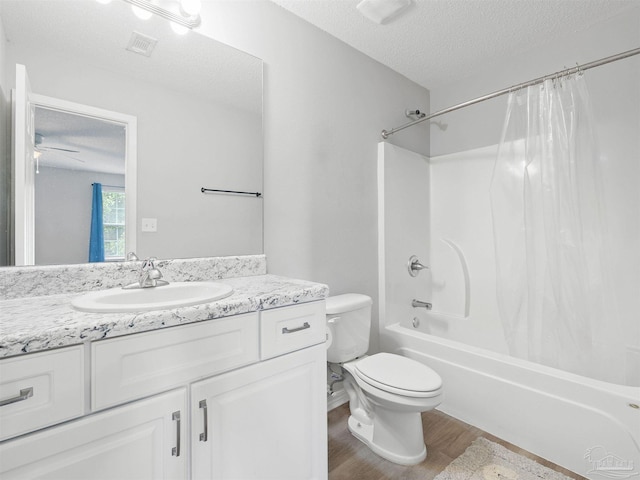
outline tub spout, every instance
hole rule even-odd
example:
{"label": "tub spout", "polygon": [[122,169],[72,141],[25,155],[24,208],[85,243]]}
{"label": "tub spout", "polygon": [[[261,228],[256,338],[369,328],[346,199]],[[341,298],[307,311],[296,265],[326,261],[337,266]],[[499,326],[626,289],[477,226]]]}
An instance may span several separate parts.
{"label": "tub spout", "polygon": [[427,302],[424,302],[419,300],[413,299],[412,302],[412,307],[417,308],[426,308],[427,310],[431,310],[432,308],[432,304]]}

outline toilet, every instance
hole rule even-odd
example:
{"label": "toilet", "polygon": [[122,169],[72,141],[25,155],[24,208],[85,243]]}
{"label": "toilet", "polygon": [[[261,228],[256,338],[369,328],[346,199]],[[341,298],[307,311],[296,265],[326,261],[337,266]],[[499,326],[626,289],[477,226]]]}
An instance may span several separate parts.
{"label": "toilet", "polygon": [[419,362],[399,355],[383,353],[367,356],[371,318],[371,297],[359,294],[346,294],[326,298],[327,338],[327,359],[329,363],[338,364],[342,371],[344,388],[349,397],[350,416],[348,420],[348,428],[353,435],[364,443],[375,453],[392,462],[404,465],[418,464],[426,458],[427,452],[424,442],[421,413],[435,408],[442,401],[442,380],[436,372]]}

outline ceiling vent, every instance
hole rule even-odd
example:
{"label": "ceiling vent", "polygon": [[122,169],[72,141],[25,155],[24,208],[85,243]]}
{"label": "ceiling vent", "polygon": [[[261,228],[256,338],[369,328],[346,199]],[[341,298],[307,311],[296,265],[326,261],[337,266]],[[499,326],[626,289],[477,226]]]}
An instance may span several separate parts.
{"label": "ceiling vent", "polygon": [[356,7],[366,18],[378,24],[386,24],[395,19],[398,15],[412,4],[412,0],[362,0]]}
{"label": "ceiling vent", "polygon": [[138,32],[134,31],[131,36],[129,43],[126,49],[132,52],[149,57],[150,57],[152,52],[156,45],[158,40],[152,37],[142,34]]}

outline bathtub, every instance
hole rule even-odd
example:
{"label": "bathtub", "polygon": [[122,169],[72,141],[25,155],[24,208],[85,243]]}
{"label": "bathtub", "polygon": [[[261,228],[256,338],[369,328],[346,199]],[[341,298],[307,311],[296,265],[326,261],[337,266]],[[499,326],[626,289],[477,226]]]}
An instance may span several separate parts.
{"label": "bathtub", "polygon": [[596,479],[638,477],[640,469],[640,387],[621,386],[594,380],[438,337],[395,323],[381,329],[381,350],[397,353],[421,362],[437,371],[444,380],[444,401],[439,409],[448,414],[536,454],[585,477]]}

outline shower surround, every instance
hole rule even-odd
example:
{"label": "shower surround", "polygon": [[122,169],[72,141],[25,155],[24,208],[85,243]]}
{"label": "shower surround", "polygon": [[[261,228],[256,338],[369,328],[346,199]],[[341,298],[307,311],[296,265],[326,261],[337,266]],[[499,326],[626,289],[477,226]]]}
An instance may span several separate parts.
{"label": "shower surround", "polygon": [[[628,367],[623,376],[627,385],[608,383],[511,357],[504,336],[496,299],[496,276],[489,188],[497,151],[497,145],[436,157],[430,159],[387,143],[380,143],[378,152],[380,273],[379,280],[380,340],[382,350],[402,354],[425,363],[441,375],[446,391],[441,410],[589,478],[601,478],[612,473],[599,460],[615,458],[622,474],[636,475],[640,467],[640,408],[640,387],[631,385],[640,378],[637,368],[637,346],[630,335],[627,348]],[[407,271],[406,262],[413,253],[431,268],[412,278]],[[621,318],[633,319],[633,302],[620,304]],[[412,308],[413,298],[432,302],[433,310]]]}

